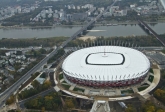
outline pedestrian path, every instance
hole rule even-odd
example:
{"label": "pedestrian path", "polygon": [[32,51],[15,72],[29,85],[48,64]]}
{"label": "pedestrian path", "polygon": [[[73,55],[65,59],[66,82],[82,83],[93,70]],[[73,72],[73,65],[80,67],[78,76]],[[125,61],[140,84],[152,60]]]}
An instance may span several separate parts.
{"label": "pedestrian path", "polygon": [[143,96],[144,95],[148,93],[154,89],[158,84],[160,80],[160,69],[153,69],[154,74],[154,78],[152,82],[152,83],[148,81],[146,82],[151,84],[150,85],[150,86],[144,90],[139,92],[139,94]]}
{"label": "pedestrian path", "polygon": [[69,89],[69,90],[73,90],[75,88],[76,84],[73,84]]}
{"label": "pedestrian path", "polygon": [[85,89],[84,94],[87,95],[89,94],[90,90],[89,89]]}
{"label": "pedestrian path", "polygon": [[60,88],[57,86],[56,86],[53,88],[57,91],[56,92],[60,91]]}
{"label": "pedestrian path", "polygon": [[61,79],[60,82],[61,83],[65,80],[63,79]]}
{"label": "pedestrian path", "polygon": [[[150,95],[148,93],[154,89],[157,85],[159,83],[160,77],[160,69],[156,68],[156,69],[154,68],[153,70],[154,74],[149,73],[145,79],[144,81],[137,85],[128,86],[127,88],[118,88],[114,89],[114,88],[105,89],[101,89],[101,90],[96,88],[80,86],[81,85],[69,84],[70,85],[71,85],[69,89],[69,91],[68,91],[64,89],[62,89],[62,91],[74,96],[81,98],[90,99],[91,97],[95,97],[95,96],[103,98],[104,97],[108,98],[110,100],[108,101],[124,100],[136,97],[136,94],[135,96],[130,94],[129,96],[129,94],[125,96],[121,95],[122,91],[126,91],[131,89],[133,90],[133,94],[136,93],[140,95],[138,96],[141,96],[144,100],[150,97]],[[149,85],[149,87],[144,90],[140,91],[137,89],[143,84],[145,83],[148,83]],[[72,92],[76,86],[78,88],[84,89],[84,93],[79,94],[79,93]],[[154,76],[153,82],[148,81],[149,76],[152,76],[150,75]],[[60,86],[59,89],[57,87],[56,90],[57,91],[62,88]],[[62,82],[65,80],[63,79],[62,79],[58,82]],[[119,97],[112,97],[114,95]],[[109,95],[110,94],[112,94],[113,92],[113,95]],[[63,83],[61,84],[65,84],[67,83]]]}
{"label": "pedestrian path", "polygon": [[116,90],[116,95],[121,95],[121,90],[117,89]]}
{"label": "pedestrian path", "polygon": [[132,87],[132,90],[135,92],[133,93],[139,92],[137,88],[138,87]]}
{"label": "pedestrian path", "polygon": [[103,89],[100,90],[100,95],[104,95],[105,94],[105,90]]}

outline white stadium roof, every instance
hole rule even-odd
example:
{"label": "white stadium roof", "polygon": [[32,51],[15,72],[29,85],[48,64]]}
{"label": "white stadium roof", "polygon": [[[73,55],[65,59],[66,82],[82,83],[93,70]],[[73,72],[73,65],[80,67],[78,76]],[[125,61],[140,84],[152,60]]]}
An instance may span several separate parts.
{"label": "white stadium roof", "polygon": [[142,53],[141,52],[131,48],[115,46],[100,46],[96,47],[91,47],[82,49],[74,52],[67,57],[64,61],[62,66],[63,72],[69,76],[81,79],[91,80],[106,81],[115,80],[113,81],[119,80],[123,80],[135,78],[145,75],[148,71],[150,67],[150,63],[147,57]]}

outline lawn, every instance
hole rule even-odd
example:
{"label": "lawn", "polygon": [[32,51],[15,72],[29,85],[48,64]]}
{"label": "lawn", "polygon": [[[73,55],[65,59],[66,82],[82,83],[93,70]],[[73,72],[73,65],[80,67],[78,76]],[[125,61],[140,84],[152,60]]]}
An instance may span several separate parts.
{"label": "lawn", "polygon": [[79,88],[74,88],[73,91],[79,91],[84,92],[86,90]]}
{"label": "lawn", "polygon": [[70,87],[70,85],[63,84],[61,85],[65,88],[64,89],[68,90]]}
{"label": "lawn", "polygon": [[150,67],[150,72],[153,73],[153,69],[151,68]]}
{"label": "lawn", "polygon": [[127,89],[129,90],[123,90],[122,89],[121,94],[134,93],[132,89]]}
{"label": "lawn", "polygon": [[63,79],[63,74],[60,74],[59,76],[59,80]]}
{"label": "lawn", "polygon": [[154,78],[154,76],[150,75],[148,79],[149,82],[150,80],[151,84]]}
{"label": "lawn", "polygon": [[147,86],[142,86],[144,87],[140,87],[139,86],[138,91],[142,91],[146,89],[147,88],[149,87]]}

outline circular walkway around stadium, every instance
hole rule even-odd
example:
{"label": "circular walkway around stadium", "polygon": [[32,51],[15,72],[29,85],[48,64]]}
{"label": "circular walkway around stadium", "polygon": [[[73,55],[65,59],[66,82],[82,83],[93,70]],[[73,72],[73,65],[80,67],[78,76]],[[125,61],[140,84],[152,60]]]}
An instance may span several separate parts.
{"label": "circular walkway around stadium", "polygon": [[[145,89],[139,92],[137,88],[142,84],[131,86],[126,88],[122,88],[106,89],[97,89],[88,87],[80,86],[73,84],[69,87],[69,90],[63,88],[62,85],[63,84],[67,84],[62,82],[65,82],[64,79],[59,80],[59,81],[55,79],[56,86],[55,88],[57,91],[60,90],[68,94],[78,98],[88,99],[91,100],[96,99],[100,99],[104,100],[103,99],[111,101],[123,100],[130,99],[136,97],[137,97],[134,93],[138,93],[137,94],[147,98],[148,97],[148,93],[154,89],[158,84],[160,80],[160,69],[156,68],[156,70],[154,67],[153,72],[154,70],[154,74],[149,73],[145,79],[145,81],[143,81],[143,84],[146,83],[150,85]],[[133,91],[133,93],[132,94],[126,95],[124,95],[120,92],[122,91],[130,89],[130,87]],[[73,88],[78,88],[82,89],[82,88],[86,91],[82,92],[72,91],[75,89]],[[154,77],[153,81],[152,82],[152,83],[148,81],[148,79],[150,75],[153,75]],[[105,94],[106,90],[108,94],[109,92],[109,96]],[[56,71],[55,73],[55,78],[56,76]]]}

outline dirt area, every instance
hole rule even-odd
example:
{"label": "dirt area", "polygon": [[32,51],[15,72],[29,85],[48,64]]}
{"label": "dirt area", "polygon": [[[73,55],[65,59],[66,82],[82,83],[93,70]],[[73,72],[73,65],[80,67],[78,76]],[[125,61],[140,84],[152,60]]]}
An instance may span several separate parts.
{"label": "dirt area", "polygon": [[85,41],[88,39],[93,40],[97,39],[96,38],[95,36],[82,36],[84,37],[80,37],[79,39]]}

